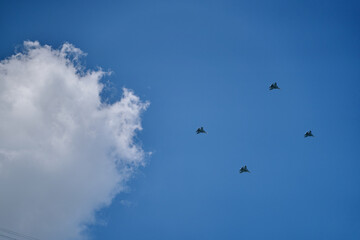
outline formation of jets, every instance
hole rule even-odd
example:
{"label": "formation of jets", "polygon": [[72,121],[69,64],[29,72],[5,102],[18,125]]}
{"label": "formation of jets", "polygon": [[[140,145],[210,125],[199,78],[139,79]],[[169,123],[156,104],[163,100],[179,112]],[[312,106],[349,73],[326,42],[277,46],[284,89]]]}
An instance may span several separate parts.
{"label": "formation of jets", "polygon": [[278,89],[280,89],[278,86],[276,82],[272,84],[271,84],[269,88],[269,90]]}
{"label": "formation of jets", "polygon": [[205,128],[201,127],[197,129],[196,132],[197,134],[204,133],[208,133],[203,129]]}
{"label": "formation of jets", "polygon": [[[241,167],[239,171],[240,174],[246,172],[250,173],[250,172],[247,167],[246,164],[245,166]],[[280,89],[275,81],[274,83],[270,85],[269,90]],[[314,135],[313,135],[311,130],[310,130],[308,131],[304,134],[305,139],[307,137],[314,137]],[[198,134],[203,133],[208,133],[203,129],[205,128],[201,127],[196,130],[197,135]]]}
{"label": "formation of jets", "polygon": [[241,167],[239,171],[240,174],[246,172],[250,173],[249,169],[248,171],[246,164],[245,166]]}

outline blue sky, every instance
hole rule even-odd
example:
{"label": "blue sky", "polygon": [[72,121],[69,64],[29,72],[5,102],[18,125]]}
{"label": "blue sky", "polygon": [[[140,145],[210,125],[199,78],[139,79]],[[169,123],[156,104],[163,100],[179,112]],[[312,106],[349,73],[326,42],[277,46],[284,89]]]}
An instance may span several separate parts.
{"label": "blue sky", "polygon": [[[360,150],[359,146],[360,126],[360,44],[359,18],[360,5],[358,1],[101,1],[95,2],[67,1],[0,1],[1,59],[10,56],[26,39],[57,47],[67,41],[89,54],[83,60],[87,67],[94,69],[101,67],[114,73],[107,77],[112,87],[103,95],[113,101],[120,98],[123,87],[130,88],[143,100],[149,101],[151,105],[142,115],[143,130],[137,137],[146,152],[153,152],[146,167],[141,169],[129,183],[129,190],[118,195],[109,207],[98,212],[98,217],[105,225],[90,226],[88,232],[92,239],[325,239],[360,239],[360,233]],[[239,175],[238,170],[245,163],[252,173]],[[196,135],[195,130],[201,125],[208,131],[208,135]],[[268,86],[276,80],[281,90],[269,91]],[[305,139],[302,134],[311,129],[316,137]]]}

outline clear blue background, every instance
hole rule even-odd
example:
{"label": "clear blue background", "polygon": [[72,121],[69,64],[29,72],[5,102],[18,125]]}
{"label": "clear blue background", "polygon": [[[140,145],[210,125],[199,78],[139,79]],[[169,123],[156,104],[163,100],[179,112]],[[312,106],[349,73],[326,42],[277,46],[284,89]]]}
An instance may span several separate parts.
{"label": "clear blue background", "polygon": [[[110,207],[97,213],[107,224],[90,227],[89,234],[94,239],[294,239],[360,239],[360,66],[360,1],[354,1],[82,1],[20,1],[0,0],[0,59],[11,55],[26,40],[34,40],[56,47],[67,41],[86,52],[85,64],[91,68],[101,67],[115,73],[107,79],[113,84],[103,96],[113,101],[120,98],[122,87],[132,88],[142,99],[151,101],[151,106],[143,115],[143,131],[138,135],[145,150],[154,152],[147,167],[142,169],[129,184],[131,190],[118,196]],[[195,129],[200,126],[205,126],[208,135],[195,135]],[[245,163],[252,173],[239,175],[238,170]],[[280,91],[268,91],[269,84],[276,81],[279,85]],[[304,139],[303,134],[311,129],[316,137]],[[121,204],[123,200],[130,202],[129,207]]]}

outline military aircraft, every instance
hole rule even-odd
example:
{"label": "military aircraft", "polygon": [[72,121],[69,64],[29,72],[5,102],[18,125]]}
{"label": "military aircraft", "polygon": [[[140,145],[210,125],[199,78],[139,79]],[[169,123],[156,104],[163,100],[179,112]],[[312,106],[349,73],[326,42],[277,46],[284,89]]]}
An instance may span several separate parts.
{"label": "military aircraft", "polygon": [[249,172],[250,173],[249,169],[248,171],[246,164],[245,166],[241,167],[239,171],[240,174],[244,172]]}
{"label": "military aircraft", "polygon": [[202,133],[207,133],[202,126],[200,129],[199,127],[196,131],[197,134]]}
{"label": "military aircraft", "polygon": [[269,90],[278,89],[280,89],[277,84],[276,82],[272,84],[271,85],[269,88]]}
{"label": "military aircraft", "polygon": [[314,136],[311,131],[312,130],[308,131],[304,134],[305,139],[307,137],[314,137]]}

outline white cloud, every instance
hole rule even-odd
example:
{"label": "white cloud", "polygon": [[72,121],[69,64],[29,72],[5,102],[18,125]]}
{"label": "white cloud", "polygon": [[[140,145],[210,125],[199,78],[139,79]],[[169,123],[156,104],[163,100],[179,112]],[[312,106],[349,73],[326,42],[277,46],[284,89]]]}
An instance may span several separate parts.
{"label": "white cloud", "polygon": [[142,130],[140,116],[148,104],[141,101],[132,91],[125,89],[121,100],[112,104],[101,103],[99,95],[103,86],[98,82],[106,73],[100,70],[94,71],[85,71],[76,62],[83,52],[69,44],[64,44],[58,51],[46,45],[28,41],[24,43],[24,51],[0,62],[0,226],[43,239],[82,239],[86,224],[95,223],[94,213],[101,208],[109,205],[116,194],[124,189],[126,182],[137,168],[145,165],[144,152],[133,140],[137,130]]}

